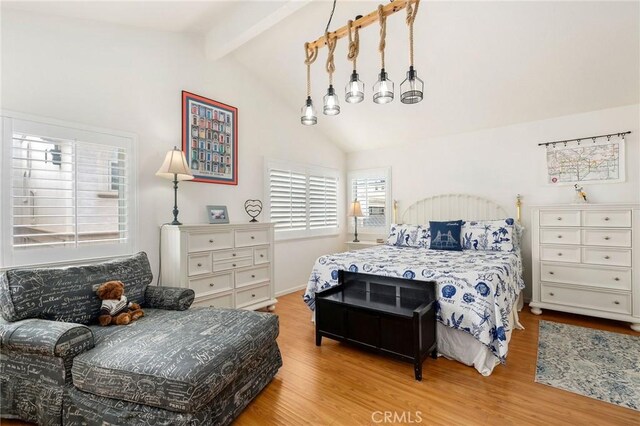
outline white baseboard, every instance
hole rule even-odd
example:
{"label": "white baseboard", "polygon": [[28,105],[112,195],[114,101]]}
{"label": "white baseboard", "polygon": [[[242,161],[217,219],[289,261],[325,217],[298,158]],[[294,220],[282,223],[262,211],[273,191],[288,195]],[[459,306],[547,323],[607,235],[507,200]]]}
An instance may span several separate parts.
{"label": "white baseboard", "polygon": [[275,296],[278,297],[282,296],[299,291],[307,288],[307,284],[304,284],[299,286],[280,291],[275,293]]}

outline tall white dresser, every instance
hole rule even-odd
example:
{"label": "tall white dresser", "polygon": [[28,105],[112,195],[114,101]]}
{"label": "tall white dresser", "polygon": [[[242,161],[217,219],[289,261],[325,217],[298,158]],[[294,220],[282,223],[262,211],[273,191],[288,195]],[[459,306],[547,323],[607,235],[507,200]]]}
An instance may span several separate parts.
{"label": "tall white dresser", "polygon": [[274,230],[272,223],[255,223],[253,224],[208,224],[186,225],[166,225],[161,228],[161,284],[165,286],[176,286],[194,289],[196,297],[193,306],[243,308],[252,310],[267,307],[271,310],[275,308],[273,254]]}
{"label": "tall white dresser", "polygon": [[627,204],[570,205],[533,206],[532,229],[533,291],[530,305],[532,313],[540,315],[543,308],[630,322],[632,330],[640,332],[640,206]]}

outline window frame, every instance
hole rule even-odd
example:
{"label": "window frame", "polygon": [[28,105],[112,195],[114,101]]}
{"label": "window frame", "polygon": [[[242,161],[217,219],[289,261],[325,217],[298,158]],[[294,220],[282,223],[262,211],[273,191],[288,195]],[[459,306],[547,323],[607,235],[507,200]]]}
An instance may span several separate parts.
{"label": "window frame", "polygon": [[[341,232],[342,224],[341,216],[342,206],[341,172],[337,169],[271,159],[265,159],[264,166],[264,183],[265,215],[266,220],[271,220],[270,170],[274,169],[302,174],[306,175],[306,229],[302,230],[274,230],[274,236],[276,241],[332,236],[339,236]],[[321,177],[330,177],[336,179],[336,205],[337,211],[335,227],[330,227],[314,229],[310,229],[310,206],[309,202],[310,182],[310,176]]]}
{"label": "window frame", "polygon": [[[377,227],[365,226],[360,223],[358,225],[358,230],[359,234],[387,234],[390,228],[393,216],[392,182],[391,167],[353,170],[347,172],[347,202],[350,203],[354,201],[353,186],[353,180],[358,179],[385,177],[385,227]],[[353,218],[347,216],[348,232],[354,232],[355,230]]]}
{"label": "window frame", "polygon": [[[132,254],[138,251],[139,240],[138,229],[138,139],[136,134],[32,115],[6,110],[0,110],[0,133],[2,140],[2,149],[0,149],[0,164],[2,168],[0,175],[2,192],[0,199],[0,267],[4,269],[14,267],[81,262],[94,259],[114,258]],[[125,145],[130,158],[128,162],[129,172],[129,182],[127,198],[127,220],[128,240],[124,243],[108,243],[77,247],[37,248],[13,250],[13,203],[11,195],[12,158],[14,119],[35,129],[41,128],[47,131],[54,129],[56,138],[87,140],[88,142],[113,146],[122,146],[113,142],[121,139],[121,144]]]}

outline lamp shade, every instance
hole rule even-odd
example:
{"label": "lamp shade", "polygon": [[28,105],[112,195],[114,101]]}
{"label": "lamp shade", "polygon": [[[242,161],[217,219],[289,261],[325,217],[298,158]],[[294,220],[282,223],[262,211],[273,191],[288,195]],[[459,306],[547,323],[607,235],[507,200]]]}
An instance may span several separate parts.
{"label": "lamp shade", "polygon": [[174,149],[167,152],[165,159],[162,165],[156,173],[156,176],[162,177],[166,179],[182,181],[195,179],[190,170],[183,152],[175,147]]}
{"label": "lamp shade", "polygon": [[364,216],[361,209],[361,205],[359,201],[356,200],[351,203],[350,202],[348,216],[351,217],[362,217]]}

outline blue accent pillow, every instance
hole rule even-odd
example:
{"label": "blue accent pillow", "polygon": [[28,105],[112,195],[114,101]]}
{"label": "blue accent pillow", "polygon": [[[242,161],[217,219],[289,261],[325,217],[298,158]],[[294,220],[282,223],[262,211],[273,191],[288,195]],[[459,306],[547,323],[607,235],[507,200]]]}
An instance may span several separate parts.
{"label": "blue accent pillow", "polygon": [[462,250],[461,240],[462,220],[439,222],[430,221],[429,224],[431,240],[430,245],[430,249],[460,251]]}

